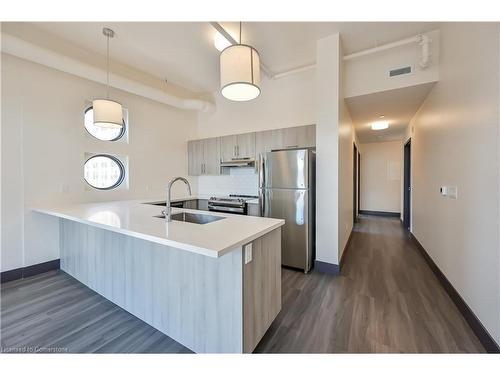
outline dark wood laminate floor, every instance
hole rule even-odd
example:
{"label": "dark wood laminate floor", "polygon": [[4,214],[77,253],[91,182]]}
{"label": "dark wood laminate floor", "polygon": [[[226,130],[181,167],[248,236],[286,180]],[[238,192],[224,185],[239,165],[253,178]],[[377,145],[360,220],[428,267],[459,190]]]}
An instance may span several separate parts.
{"label": "dark wood laminate floor", "polygon": [[[398,220],[364,216],[356,226],[341,276],[335,277],[314,272],[306,275],[300,272],[283,269],[283,309],[257,347],[255,352],[288,353],[333,353],[422,352],[426,353],[457,352],[484,352],[483,348],[423,259],[407,238]],[[52,271],[35,277],[3,284],[1,291],[1,346],[6,353],[11,348],[46,348],[50,351],[73,352],[128,352],[180,353],[189,352],[185,347],[108,301],[61,271]]]}
{"label": "dark wood laminate floor", "polygon": [[485,352],[482,346],[458,310],[439,283],[430,269],[408,238],[398,219],[365,216],[360,218],[354,232],[340,276],[335,277],[314,272],[308,275],[287,270],[283,271],[283,308],[279,315],[257,347],[255,352],[292,353],[378,353],[382,352],[429,353]]}

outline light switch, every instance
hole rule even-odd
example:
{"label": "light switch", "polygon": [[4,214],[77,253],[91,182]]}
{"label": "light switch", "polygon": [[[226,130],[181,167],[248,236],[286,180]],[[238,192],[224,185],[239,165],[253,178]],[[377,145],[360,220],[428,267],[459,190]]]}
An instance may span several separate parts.
{"label": "light switch", "polygon": [[252,243],[250,243],[244,246],[245,261],[245,264],[247,264],[251,262],[252,260],[252,252],[253,246],[252,248]]}
{"label": "light switch", "polygon": [[448,186],[447,189],[447,196],[452,199],[457,199],[457,187],[455,186]]}
{"label": "light switch", "polygon": [[441,195],[447,197],[451,199],[457,199],[457,192],[458,190],[456,186],[442,186],[441,185],[440,190]]}

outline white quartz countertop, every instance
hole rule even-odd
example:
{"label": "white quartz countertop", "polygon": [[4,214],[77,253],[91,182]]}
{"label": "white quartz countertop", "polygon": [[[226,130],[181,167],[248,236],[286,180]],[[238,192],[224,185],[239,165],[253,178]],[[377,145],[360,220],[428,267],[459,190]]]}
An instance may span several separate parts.
{"label": "white quartz countertop", "polygon": [[32,208],[36,212],[46,214],[86,224],[157,243],[213,257],[219,257],[230,251],[254,240],[285,224],[285,220],[193,210],[172,208],[172,214],[183,211],[208,215],[224,217],[224,219],[206,224],[199,224],[177,221],[168,222],[164,219],[153,217],[160,214],[164,207],[145,203],[161,201],[157,199],[144,200],[118,201],[79,204],[69,204],[58,206]]}

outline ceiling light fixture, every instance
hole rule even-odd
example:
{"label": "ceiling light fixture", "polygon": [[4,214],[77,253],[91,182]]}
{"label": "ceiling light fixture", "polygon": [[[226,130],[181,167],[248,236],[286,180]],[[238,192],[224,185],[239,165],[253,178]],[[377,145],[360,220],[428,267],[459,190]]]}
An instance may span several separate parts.
{"label": "ceiling light fixture", "polygon": [[239,39],[239,43],[235,45],[230,45],[223,50],[220,55],[220,68],[221,90],[222,95],[229,100],[238,101],[248,101],[254,99],[260,95],[260,58],[256,49],[251,46],[247,45],[241,43],[241,29],[242,25],[240,21]]}
{"label": "ceiling light fixture", "polygon": [[224,50],[226,48],[232,45],[232,43],[227,39],[221,33],[217,31],[214,36],[214,45],[216,49],[220,52]]}
{"label": "ceiling light fixture", "polygon": [[94,125],[104,128],[119,128],[123,127],[122,105],[115,101],[109,99],[109,40],[115,36],[114,31],[108,28],[103,28],[103,33],[107,39],[107,78],[106,99],[94,99],[92,103],[94,119]]}
{"label": "ceiling light fixture", "polygon": [[386,121],[378,121],[371,124],[371,129],[374,130],[383,130],[388,128],[389,126],[388,122]]}

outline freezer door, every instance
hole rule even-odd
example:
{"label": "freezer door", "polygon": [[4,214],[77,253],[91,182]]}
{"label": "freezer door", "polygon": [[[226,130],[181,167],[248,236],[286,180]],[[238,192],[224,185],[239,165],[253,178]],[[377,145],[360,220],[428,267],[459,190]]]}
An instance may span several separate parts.
{"label": "freezer door", "polygon": [[259,183],[260,187],[265,188],[304,189],[309,188],[308,173],[309,164],[308,161],[309,152],[304,148],[299,150],[288,150],[268,152],[264,154],[260,164],[259,179]]}
{"label": "freezer door", "polygon": [[302,189],[261,189],[260,194],[262,216],[274,218],[285,219],[285,224],[282,228],[282,264],[288,266],[305,270],[307,272],[311,268],[312,254],[312,239],[309,231],[311,227],[309,221],[309,191]]}

